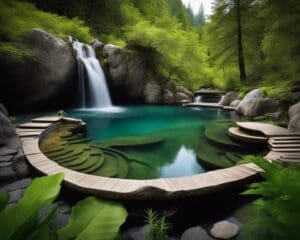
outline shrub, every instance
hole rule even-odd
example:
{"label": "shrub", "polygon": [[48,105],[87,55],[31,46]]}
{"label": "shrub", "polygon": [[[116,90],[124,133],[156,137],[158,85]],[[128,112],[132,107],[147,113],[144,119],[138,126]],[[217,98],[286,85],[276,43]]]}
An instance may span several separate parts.
{"label": "shrub", "polygon": [[259,199],[254,202],[254,206],[258,210],[259,216],[256,220],[248,223],[243,228],[242,233],[245,239],[257,240],[264,239],[272,240],[293,239],[299,239],[300,233],[299,227],[300,211],[300,171],[294,167],[286,166],[276,162],[269,162],[260,157],[248,156],[245,160],[254,163],[265,171],[261,174],[265,181],[251,184],[248,190],[243,193],[245,195],[254,195],[259,196]]}
{"label": "shrub", "polygon": [[168,235],[168,231],[169,231],[171,226],[170,225],[166,220],[164,217],[162,217],[160,218],[158,214],[151,209],[146,210],[147,217],[146,215],[146,221],[150,227],[150,231],[148,236],[147,236],[146,240],[167,240],[169,239]]}

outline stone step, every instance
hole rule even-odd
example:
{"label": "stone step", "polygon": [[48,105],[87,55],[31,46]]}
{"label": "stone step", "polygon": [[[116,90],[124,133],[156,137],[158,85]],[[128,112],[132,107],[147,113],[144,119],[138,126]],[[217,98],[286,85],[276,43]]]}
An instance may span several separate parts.
{"label": "stone step", "polygon": [[283,152],[281,153],[288,152],[299,152],[300,149],[298,148],[276,148],[273,147],[272,146],[271,151],[278,152]]}
{"label": "stone step", "polygon": [[271,137],[270,140],[275,141],[281,141],[296,140],[300,140],[300,136],[279,136],[275,137]]}
{"label": "stone step", "polygon": [[269,140],[269,143],[274,144],[300,144],[300,140],[295,139],[297,140],[271,140],[273,139]]}
{"label": "stone step", "polygon": [[59,121],[63,118],[56,116],[49,116],[47,117],[41,117],[32,119],[31,121],[35,123],[54,123]]}
{"label": "stone step", "polygon": [[31,137],[38,136],[42,133],[38,131],[32,132],[26,131],[28,132],[17,132],[17,134],[21,137]]}
{"label": "stone step", "polygon": [[49,127],[52,123],[40,123],[26,122],[28,123],[24,123],[18,126],[18,128],[25,129],[45,129]]}
{"label": "stone step", "polygon": [[248,142],[260,143],[264,143],[267,142],[267,138],[262,136],[258,136],[247,134],[249,133],[244,132],[240,129],[237,127],[232,127],[228,129],[228,135],[236,139]]}

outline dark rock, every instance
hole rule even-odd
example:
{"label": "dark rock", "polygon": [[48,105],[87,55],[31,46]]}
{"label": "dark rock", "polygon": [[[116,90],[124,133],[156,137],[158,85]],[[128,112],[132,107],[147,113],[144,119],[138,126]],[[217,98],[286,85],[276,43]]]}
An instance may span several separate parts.
{"label": "dark rock", "polygon": [[213,240],[206,232],[204,229],[199,226],[195,227],[193,227],[188,229],[182,234],[181,239],[182,240]]}
{"label": "dark rock", "polygon": [[94,51],[101,50],[104,46],[104,44],[97,39],[93,39],[90,43],[90,45],[96,50]]}
{"label": "dark rock", "polygon": [[18,190],[14,190],[10,192],[9,193],[9,202],[8,202],[9,204],[13,203],[17,203],[23,196],[25,190],[23,189],[16,189]]}
{"label": "dark rock", "polygon": [[237,107],[239,105],[240,101],[241,100],[234,100],[230,105],[230,107]]}
{"label": "dark rock", "polygon": [[174,104],[175,100],[174,98],[174,94],[169,90],[168,89],[164,89],[163,92],[163,103],[168,104]]}
{"label": "dark rock", "polygon": [[70,214],[61,213],[57,213],[52,223],[53,228],[55,229],[59,229],[67,225],[68,222],[70,218]]}
{"label": "dark rock", "polygon": [[222,221],[215,223],[210,231],[211,235],[216,238],[221,239],[230,239],[237,235],[239,230],[239,227],[235,224],[229,221],[225,220],[223,221]]}
{"label": "dark rock", "polygon": [[278,112],[271,113],[271,118],[273,121],[277,121],[280,120],[281,116],[282,116],[282,112],[278,111]]}
{"label": "dark rock", "polygon": [[288,128],[293,131],[300,131],[300,102],[298,102],[298,103],[294,105],[289,108],[289,121]]}
{"label": "dark rock", "polygon": [[5,147],[1,148],[0,155],[0,156],[4,156],[13,155],[17,153],[18,151],[17,149],[13,148],[3,148]]}
{"label": "dark rock", "polygon": [[255,117],[264,114],[268,112],[273,112],[278,110],[279,108],[279,102],[271,99],[269,98],[264,97],[264,92],[260,89],[257,89],[250,91],[243,99],[239,104],[237,107],[237,112],[245,116],[250,117]]}
{"label": "dark rock", "polygon": [[48,108],[48,109],[62,107],[62,103],[68,103],[72,101],[71,97],[75,95],[75,90],[76,86],[74,80],[76,72],[76,62],[73,55],[73,51],[69,45],[61,39],[53,36],[46,32],[39,29],[33,29],[30,33],[28,39],[28,45],[32,54],[26,57],[23,61],[18,61],[6,58],[0,58],[0,71],[6,73],[2,78],[6,80],[0,82],[0,95],[3,96],[3,103],[10,111],[21,112],[33,111]]}
{"label": "dark rock", "polygon": [[0,113],[1,113],[7,117],[9,116],[9,114],[7,110],[4,106],[4,105],[0,103]]}
{"label": "dark rock", "polygon": [[177,88],[175,83],[173,82],[175,81],[170,80],[168,81],[164,84],[164,89],[166,89],[170,91],[172,93],[173,93],[177,92]]}
{"label": "dark rock", "polygon": [[161,103],[161,89],[160,85],[156,82],[155,81],[151,81],[151,82],[146,83],[144,91],[145,101],[148,104],[157,104]]}
{"label": "dark rock", "polygon": [[108,44],[104,46],[103,51],[104,56],[106,56],[108,61],[110,78],[114,86],[118,87],[123,85],[126,80],[128,72],[127,67],[128,69],[127,62],[127,58],[125,50],[124,52],[120,47],[110,44]]}
{"label": "dark rock", "polygon": [[178,92],[184,93],[186,95],[191,99],[195,96],[194,95],[191,91],[187,89],[182,86],[181,85],[178,89]]}
{"label": "dark rock", "polygon": [[226,106],[230,106],[230,105],[233,101],[237,99],[237,93],[234,91],[230,91],[232,92],[227,92],[224,97],[220,103],[221,105]]}
{"label": "dark rock", "polygon": [[18,177],[22,178],[26,177],[30,175],[30,170],[28,164],[26,162],[26,158],[23,152],[22,148],[19,148],[17,153],[13,158],[12,162],[13,162],[14,169],[18,176]]}
{"label": "dark rock", "polygon": [[177,92],[175,96],[175,99],[176,103],[180,103],[184,100],[186,100],[191,101],[192,99],[191,97],[182,92]]}
{"label": "dark rock", "polygon": [[12,161],[13,157],[13,155],[9,155],[3,156],[0,155],[0,162],[8,162]]}
{"label": "dark rock", "polygon": [[6,181],[11,180],[15,178],[16,178],[16,173],[13,169],[12,167],[4,167],[0,168],[0,181],[4,181],[2,182]]}
{"label": "dark rock", "polygon": [[132,229],[129,234],[130,238],[130,239],[135,240],[146,240],[150,233],[151,235],[151,230],[149,225],[144,225],[143,227]]}
{"label": "dark rock", "polygon": [[71,207],[72,209],[71,205],[64,201],[60,201],[56,202],[56,203],[58,207],[59,212],[62,213],[69,213],[67,214],[71,213]]}
{"label": "dark rock", "polygon": [[0,168],[5,167],[11,167],[12,166],[12,162],[10,161],[6,161],[8,162],[0,162]]}
{"label": "dark rock", "polygon": [[28,178],[20,180],[7,185],[1,189],[0,188],[0,192],[9,192],[20,189],[24,189],[28,187],[32,180],[31,178]]}

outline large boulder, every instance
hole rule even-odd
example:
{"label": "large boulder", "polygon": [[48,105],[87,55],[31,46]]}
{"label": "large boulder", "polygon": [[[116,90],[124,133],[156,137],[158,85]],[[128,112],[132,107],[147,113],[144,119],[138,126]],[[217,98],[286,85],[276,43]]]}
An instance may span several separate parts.
{"label": "large boulder", "polygon": [[264,92],[260,89],[255,89],[246,94],[246,95],[238,105],[237,108],[237,112],[245,116],[250,117],[255,117],[264,114],[268,112],[274,112],[278,111],[279,107],[279,102],[271,99],[264,96]]}
{"label": "large boulder", "polygon": [[149,94],[146,96],[144,91],[147,83],[149,82],[156,81],[156,79],[153,79],[153,74],[151,70],[147,67],[146,61],[143,56],[131,50],[123,49],[117,46],[110,44],[106,44],[103,49],[103,54],[107,60],[108,74],[108,78],[109,82],[113,89],[116,88],[116,92],[122,91],[122,94],[127,96],[128,100],[134,99],[138,99],[142,101],[146,102],[145,96],[148,98]]}
{"label": "large boulder", "polygon": [[6,116],[0,112],[0,171],[0,181],[2,182],[11,181],[18,178],[26,177],[29,173],[29,169],[23,152],[21,147],[21,143],[19,138],[15,131],[14,127]]}
{"label": "large boulder", "polygon": [[184,101],[190,102],[192,99],[191,97],[182,92],[177,92],[175,95],[175,102],[179,104],[183,103],[181,102]]}
{"label": "large boulder", "polygon": [[300,133],[300,102],[298,102],[298,103],[294,105],[289,108],[289,121],[288,128],[293,131],[299,131]]}
{"label": "large boulder", "polygon": [[234,100],[230,105],[230,107],[237,107],[241,101],[237,99],[238,100]]}
{"label": "large boulder", "polygon": [[3,74],[0,86],[0,94],[2,101],[10,111],[32,111],[50,109],[55,107],[61,107],[65,103],[70,103],[75,93],[75,83],[74,79],[76,72],[76,61],[74,57],[72,48],[65,42],[61,39],[39,29],[33,29],[28,36],[28,43],[30,54],[24,60],[18,60],[4,56],[0,56],[0,70]]}
{"label": "large boulder", "polygon": [[226,106],[230,106],[230,105],[233,101],[237,99],[237,93],[234,91],[230,91],[232,92],[227,92],[223,98],[220,102],[221,105]]}
{"label": "large boulder", "polygon": [[144,91],[145,98],[145,102],[149,104],[157,104],[161,103],[161,89],[160,85],[156,82],[155,81],[151,81],[146,84]]}
{"label": "large boulder", "polygon": [[187,89],[182,86],[181,85],[178,89],[178,92],[184,93],[185,95],[189,96],[190,100],[191,99],[195,96],[194,95],[191,91]]}
{"label": "large boulder", "polygon": [[126,52],[124,51],[119,47],[111,44],[108,44],[104,46],[103,51],[104,56],[107,58],[108,62],[110,78],[111,81],[114,86],[118,87],[123,85],[128,73],[127,69],[128,68],[127,63],[127,61]]}
{"label": "large boulder", "polygon": [[169,90],[168,89],[164,89],[163,92],[163,103],[168,104],[174,104],[175,102],[174,94]]}

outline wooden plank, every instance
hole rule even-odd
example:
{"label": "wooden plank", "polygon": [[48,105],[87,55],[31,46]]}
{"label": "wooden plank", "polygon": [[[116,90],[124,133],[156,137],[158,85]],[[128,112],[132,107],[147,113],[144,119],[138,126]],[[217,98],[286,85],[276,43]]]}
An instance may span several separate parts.
{"label": "wooden plank", "polygon": [[267,142],[267,138],[262,136],[257,136],[251,135],[242,131],[237,127],[230,127],[228,130],[228,135],[239,140],[245,141],[248,142],[255,142],[253,143],[261,142],[259,143]]}
{"label": "wooden plank", "polygon": [[28,123],[24,123],[20,125],[18,125],[18,128],[34,129],[38,128],[43,129],[47,128],[53,123],[38,123],[26,122]]}

